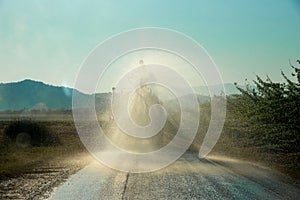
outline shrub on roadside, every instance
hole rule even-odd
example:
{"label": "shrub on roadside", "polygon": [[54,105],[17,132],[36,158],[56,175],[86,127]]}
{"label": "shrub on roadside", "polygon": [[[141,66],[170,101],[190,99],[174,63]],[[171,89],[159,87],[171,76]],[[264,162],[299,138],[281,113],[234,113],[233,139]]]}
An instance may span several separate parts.
{"label": "shrub on roadside", "polygon": [[4,134],[10,141],[14,142],[18,145],[25,146],[52,146],[60,144],[59,138],[48,129],[45,125],[40,122],[33,121],[29,120],[18,120],[11,122],[4,130]]}
{"label": "shrub on roadside", "polygon": [[257,145],[265,146],[269,150],[274,152],[297,153],[300,151],[299,143],[300,143],[300,84],[300,68],[292,67],[294,71],[292,75],[296,80],[289,79],[283,72],[281,73],[286,82],[280,83],[272,82],[268,76],[266,81],[262,80],[258,75],[256,80],[254,83],[257,89],[248,88],[244,89],[237,87],[243,95],[230,99],[229,104],[236,115],[236,118],[242,119],[247,126],[246,129],[246,137],[253,141]]}

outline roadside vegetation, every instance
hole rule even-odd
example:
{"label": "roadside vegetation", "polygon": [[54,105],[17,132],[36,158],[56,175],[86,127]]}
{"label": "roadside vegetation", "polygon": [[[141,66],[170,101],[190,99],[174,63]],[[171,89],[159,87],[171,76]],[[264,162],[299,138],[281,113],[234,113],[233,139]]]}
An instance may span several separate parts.
{"label": "roadside vegetation", "polygon": [[48,127],[45,126],[45,124],[30,120],[15,120],[17,121],[10,122],[10,123],[4,130],[4,135],[5,139],[8,139],[4,142],[11,143],[15,143],[16,145],[23,146],[54,146],[59,145],[61,144],[59,139],[57,135],[50,131]]}
{"label": "roadside vegetation", "polygon": [[73,122],[69,121],[41,121],[19,120],[14,121],[2,121],[0,124],[0,179],[4,179],[31,172],[40,166],[44,166],[51,162],[56,162],[56,163],[68,161],[73,157],[83,156],[87,155],[85,150],[78,136]]}
{"label": "roadside vegetation", "polygon": [[[245,89],[237,87],[242,94],[227,97],[227,113],[225,125],[220,139],[214,149],[212,154],[222,155],[242,159],[259,163],[287,174],[296,179],[300,180],[300,167],[299,169],[300,158],[300,69],[292,65],[293,73],[289,76],[282,72],[281,73],[285,80],[285,83],[275,83],[268,76],[265,81],[258,75],[257,80],[253,81],[255,87],[249,83]],[[201,106],[202,116],[200,130],[192,148],[196,150],[201,143],[203,136],[206,132],[210,117],[210,104],[206,103]]]}

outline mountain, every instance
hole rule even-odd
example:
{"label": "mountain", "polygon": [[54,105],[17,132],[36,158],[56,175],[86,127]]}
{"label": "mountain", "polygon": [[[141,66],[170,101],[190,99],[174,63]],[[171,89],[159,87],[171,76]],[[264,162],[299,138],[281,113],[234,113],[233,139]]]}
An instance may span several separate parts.
{"label": "mountain", "polygon": [[[86,102],[92,100],[94,96],[85,94],[75,89],[70,88],[66,87],[56,86],[49,85],[42,82],[27,79],[19,82],[5,83],[0,83],[0,111],[12,110],[13,111],[25,109],[28,110],[48,110],[46,109],[56,110],[60,109],[64,110],[72,108],[72,96],[74,90],[77,94],[80,99],[79,106],[81,106],[81,101],[83,107]],[[95,93],[96,110],[101,111],[105,110],[109,105],[111,98],[111,93]],[[201,98],[198,100],[202,103],[208,101],[208,91],[206,86],[198,86],[193,89],[198,93]],[[238,94],[240,93],[236,88],[234,84],[228,83],[224,85],[227,95]],[[219,95],[222,91],[220,85],[211,86],[213,95]],[[243,88],[243,86],[239,86]]]}
{"label": "mountain", "polygon": [[[19,82],[7,83],[0,83],[0,111],[11,110],[20,110],[25,109],[30,110],[34,110],[53,109],[51,110],[63,109],[63,110],[72,108],[72,96],[73,90],[72,88],[56,86],[49,85],[42,82],[35,81],[27,79]],[[103,93],[95,95],[96,102],[99,102],[99,107],[104,107],[109,101],[110,97],[110,93]],[[78,90],[74,90],[78,95],[82,102],[82,104],[93,97],[92,95],[88,95],[80,92]]]}

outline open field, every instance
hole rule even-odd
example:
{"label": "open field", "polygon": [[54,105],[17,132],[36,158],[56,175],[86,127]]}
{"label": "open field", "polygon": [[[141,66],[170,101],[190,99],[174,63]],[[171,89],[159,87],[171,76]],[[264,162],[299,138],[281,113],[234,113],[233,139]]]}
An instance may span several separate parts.
{"label": "open field", "polygon": [[[41,114],[31,115],[30,119],[46,126],[52,132],[60,138],[61,145],[45,147],[21,147],[13,143],[5,143],[3,135],[4,128],[10,124],[13,119],[28,119],[28,117],[20,118],[19,114],[12,115],[0,114],[0,144],[0,197],[6,199],[11,199],[22,198],[26,199],[36,197],[49,197],[54,188],[64,181],[71,175],[75,173],[93,160],[82,144],[77,134],[73,121],[63,119],[71,119],[70,113],[54,113],[51,115]],[[291,181],[298,185],[300,177],[298,164],[299,154],[291,153],[277,153],[269,151],[266,148],[248,145],[246,140],[243,138],[230,137],[229,131],[233,135],[231,123],[226,122],[221,137],[209,156],[219,156],[233,158],[253,163],[273,169],[277,170],[291,177]],[[205,132],[206,132],[209,119],[209,115],[204,115],[201,119],[199,132],[191,148],[195,156],[199,148]],[[209,113],[206,107],[202,107],[204,112]],[[3,121],[5,117],[11,120]],[[19,187],[23,185],[27,185],[22,189]]]}
{"label": "open field", "polygon": [[58,111],[60,110],[56,111],[43,111],[37,112],[21,111],[1,112],[0,113],[0,121],[12,121],[18,119],[29,119],[41,121],[55,121],[66,122],[73,121],[73,119],[72,114],[70,110],[62,111]]}
{"label": "open field", "polygon": [[[27,147],[25,148],[19,147],[13,144],[3,144],[3,130],[11,121],[1,121],[1,119],[8,118],[11,120],[20,118],[19,114],[8,115],[2,113],[0,116],[0,159],[0,177],[3,178],[20,174],[29,171],[36,166],[54,159],[61,159],[75,155],[79,153],[87,153],[78,136],[73,121],[63,119],[72,119],[71,113],[64,114],[60,113],[54,113],[49,115],[43,114],[31,115],[31,119],[39,119],[40,123],[44,124],[60,138],[62,145],[47,147]],[[255,162],[280,171],[296,179],[300,180],[299,167],[299,153],[285,153],[271,152],[266,149],[267,148],[247,145],[247,141],[242,138],[230,137],[231,123],[226,123],[220,139],[211,153],[211,155],[221,155]],[[191,147],[194,151],[198,151],[205,132],[207,128],[209,117],[203,116],[201,119],[199,133]],[[58,120],[54,120],[56,117]],[[204,112],[206,111],[204,107]]]}
{"label": "open field", "polygon": [[59,137],[61,144],[62,145],[58,145],[46,147],[32,147],[34,146],[25,147],[19,146],[14,143],[8,142],[10,143],[4,142],[4,135],[3,131],[6,126],[11,122],[7,121],[0,121],[0,150],[1,148],[0,157],[0,178],[3,179],[14,176],[22,174],[30,171],[41,165],[45,165],[45,164],[54,160],[59,161],[63,161],[71,158],[76,155],[81,154],[86,154],[86,151],[81,142],[78,136],[75,128],[73,122],[69,121],[44,121],[38,122],[45,125],[55,134]]}
{"label": "open field", "polygon": [[59,137],[60,141],[59,145],[44,147],[34,147],[30,146],[26,147],[19,146],[14,143],[4,143],[3,132],[4,128],[9,125],[12,121],[1,121],[0,124],[0,199],[44,199],[49,197],[54,187],[65,181],[68,177],[84,167],[91,161],[91,158],[83,146],[78,136],[72,121],[39,121],[38,123],[45,125],[48,129]]}

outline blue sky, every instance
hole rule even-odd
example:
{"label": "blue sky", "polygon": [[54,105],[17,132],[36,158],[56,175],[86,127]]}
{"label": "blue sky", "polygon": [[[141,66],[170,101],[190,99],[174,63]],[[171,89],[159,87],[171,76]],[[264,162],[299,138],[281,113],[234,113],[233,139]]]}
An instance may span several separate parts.
{"label": "blue sky", "polygon": [[27,78],[43,81],[50,84],[59,85],[73,86],[78,71],[81,63],[88,54],[96,45],[112,35],[134,28],[149,27],[158,27],[174,29],[189,35],[205,47],[218,66],[225,82],[236,82],[243,83],[245,78],[254,79],[256,73],[263,77],[267,74],[275,81],[281,81],[280,69],[290,73],[288,60],[294,61],[300,58],[300,1],[294,0],[233,0],[219,1],[215,0],[197,1],[156,0],[142,1],[135,0],[111,1],[93,1],[33,0],[21,1],[9,0],[0,0],[0,82],[18,81]]}

